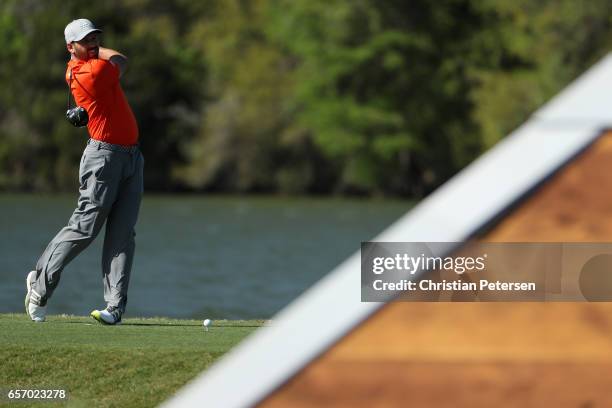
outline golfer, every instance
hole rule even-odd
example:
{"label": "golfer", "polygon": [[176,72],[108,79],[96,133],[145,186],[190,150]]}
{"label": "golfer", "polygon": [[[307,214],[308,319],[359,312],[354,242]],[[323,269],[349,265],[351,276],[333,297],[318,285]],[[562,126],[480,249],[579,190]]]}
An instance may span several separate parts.
{"label": "golfer", "polygon": [[119,80],[126,70],[127,58],[119,52],[99,46],[101,31],[86,19],[77,19],[68,24],[65,29],[65,39],[71,58],[67,65],[66,80],[77,104],[85,109],[89,115],[88,130],[90,136],[80,162],[79,177],[80,182],[78,203],[68,223],[50,242],[38,261],[35,269],[27,275],[26,311],[34,322],[45,321],[47,303],[59,283],[62,272],[68,263],[73,259],[93,241],[106,222],[102,259],[102,276],[106,308],[92,311],[90,315],[101,323],[113,325],[119,323],[127,305],[129,283],[135,248],[135,230],[143,189],[143,157],[138,147],[138,127],[134,116],[120,85]]}

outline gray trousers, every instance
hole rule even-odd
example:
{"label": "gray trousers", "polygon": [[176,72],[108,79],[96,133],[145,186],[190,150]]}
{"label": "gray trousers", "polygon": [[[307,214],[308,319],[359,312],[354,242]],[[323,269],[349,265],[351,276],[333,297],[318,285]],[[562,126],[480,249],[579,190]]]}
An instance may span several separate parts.
{"label": "gray trousers", "polygon": [[78,203],[67,225],[55,236],[37,262],[37,279],[32,286],[31,302],[44,306],[59,283],[62,272],[66,265],[92,242],[106,221],[106,229],[103,248],[102,263],[102,274],[104,289],[104,298],[108,305],[118,307],[123,313],[127,302],[127,295],[135,247],[135,229],[143,191],[143,172],[144,160],[140,151],[129,152],[113,151],[100,148],[93,144],[88,144],[84,151],[80,165],[79,176],[80,182]]}

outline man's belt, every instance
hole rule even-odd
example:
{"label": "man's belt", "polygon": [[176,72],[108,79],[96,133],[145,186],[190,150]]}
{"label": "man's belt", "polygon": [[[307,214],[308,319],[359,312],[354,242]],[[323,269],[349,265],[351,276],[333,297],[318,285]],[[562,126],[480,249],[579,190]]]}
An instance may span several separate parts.
{"label": "man's belt", "polygon": [[93,146],[97,147],[98,149],[102,149],[121,152],[129,153],[133,153],[139,151],[139,146],[137,145],[126,146],[124,145],[113,144],[93,139],[90,138],[87,144]]}

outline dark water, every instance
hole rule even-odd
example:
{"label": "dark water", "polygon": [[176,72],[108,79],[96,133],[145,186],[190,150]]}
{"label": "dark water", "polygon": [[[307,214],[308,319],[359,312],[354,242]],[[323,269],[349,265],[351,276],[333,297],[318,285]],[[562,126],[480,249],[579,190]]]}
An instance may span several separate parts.
{"label": "dark water", "polygon": [[[145,196],[137,229],[137,248],[130,288],[127,316],[161,316],[191,318],[268,318],[305,290],[348,256],[359,249],[360,242],[372,238],[410,208],[410,202],[268,197]],[[23,312],[24,284],[26,273],[32,269],[48,242],[67,221],[76,203],[75,196],[0,195],[0,312]],[[104,307],[100,265],[102,237],[100,237],[64,270],[60,284],[49,304],[49,313],[88,314],[91,309]]]}

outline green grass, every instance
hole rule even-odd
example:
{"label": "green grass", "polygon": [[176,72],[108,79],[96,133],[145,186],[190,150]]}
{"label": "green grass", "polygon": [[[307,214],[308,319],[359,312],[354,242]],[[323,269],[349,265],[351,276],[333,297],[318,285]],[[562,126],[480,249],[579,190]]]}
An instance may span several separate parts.
{"label": "green grass", "polygon": [[69,391],[68,402],[57,403],[41,402],[11,404],[20,407],[32,406],[107,407],[150,407],[159,404],[252,332],[264,324],[264,320],[234,321],[221,320],[214,323],[207,333],[203,328],[201,321],[158,318],[142,319],[124,319],[122,326],[104,326],[87,317],[67,316],[49,316],[46,323],[32,323],[25,314],[0,314],[0,389],[18,388],[23,389],[36,389],[63,388]]}

